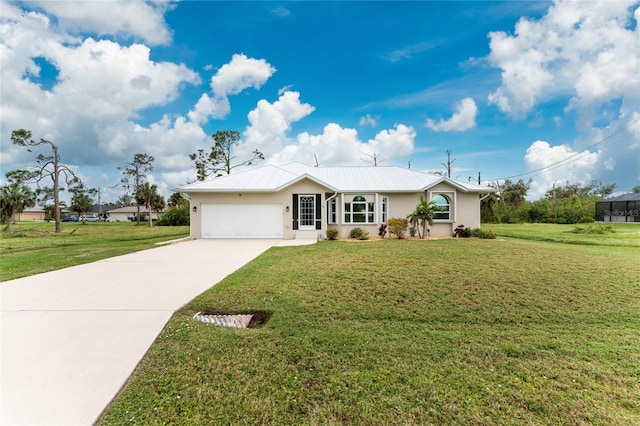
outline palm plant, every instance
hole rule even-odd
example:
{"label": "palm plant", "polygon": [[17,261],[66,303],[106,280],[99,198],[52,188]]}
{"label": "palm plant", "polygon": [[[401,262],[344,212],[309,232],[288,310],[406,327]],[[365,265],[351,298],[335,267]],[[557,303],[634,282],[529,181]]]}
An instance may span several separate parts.
{"label": "palm plant", "polygon": [[152,227],[152,211],[156,212],[161,211],[164,207],[165,203],[163,198],[157,191],[157,185],[152,185],[146,182],[139,185],[138,189],[135,194],[136,202],[140,205],[145,205],[149,215],[149,226]]}
{"label": "palm plant", "polygon": [[10,231],[16,214],[23,211],[27,207],[33,207],[35,204],[33,199],[34,195],[30,188],[24,182],[28,176],[28,172],[21,170],[17,170],[6,174],[9,183],[0,188],[0,207],[3,219],[7,219],[7,226],[6,230]]}
{"label": "palm plant", "polygon": [[418,235],[421,239],[425,237],[427,232],[427,224],[432,227],[435,214],[439,209],[438,205],[433,200],[428,202],[421,193],[419,200],[419,202],[414,211],[410,213],[407,217],[411,224],[418,229]]}

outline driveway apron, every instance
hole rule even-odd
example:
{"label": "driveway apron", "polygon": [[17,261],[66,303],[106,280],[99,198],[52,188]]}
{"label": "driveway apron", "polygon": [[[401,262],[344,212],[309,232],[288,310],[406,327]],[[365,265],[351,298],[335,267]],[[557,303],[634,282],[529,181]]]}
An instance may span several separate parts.
{"label": "driveway apron", "polygon": [[116,395],[174,312],[196,296],[206,290],[281,240],[193,240],[15,280],[0,283],[0,425],[32,424],[37,425],[88,425],[94,423],[103,410]]}

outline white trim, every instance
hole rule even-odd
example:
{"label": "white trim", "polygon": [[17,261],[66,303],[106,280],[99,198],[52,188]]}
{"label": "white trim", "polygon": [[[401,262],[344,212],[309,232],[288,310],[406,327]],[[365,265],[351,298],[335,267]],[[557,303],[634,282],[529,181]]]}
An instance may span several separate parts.
{"label": "white trim", "polygon": [[428,201],[432,201],[434,197],[438,195],[448,196],[450,203],[449,219],[434,219],[434,223],[455,223],[457,215],[457,191],[428,191]]}
{"label": "white trim", "polygon": [[[316,230],[316,194],[298,194],[298,231],[305,231]],[[302,225],[302,219],[303,215],[302,202],[303,197],[307,198],[311,198],[313,206],[312,213],[312,217],[313,217],[311,225]]]}

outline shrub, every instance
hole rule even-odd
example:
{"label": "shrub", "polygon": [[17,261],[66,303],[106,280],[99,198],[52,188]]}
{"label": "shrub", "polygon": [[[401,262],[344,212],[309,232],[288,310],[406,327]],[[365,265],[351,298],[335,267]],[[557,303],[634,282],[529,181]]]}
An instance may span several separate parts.
{"label": "shrub", "polygon": [[592,224],[584,226],[579,225],[575,225],[575,226],[572,232],[576,233],[591,234],[596,234],[615,233],[615,230],[613,224],[601,224],[597,225]]}
{"label": "shrub", "polygon": [[388,228],[390,233],[396,235],[398,239],[402,239],[408,227],[408,220],[404,218],[390,218],[387,222]]}
{"label": "shrub", "polygon": [[[189,205],[188,204],[185,206],[172,206],[163,214],[159,220],[154,223],[158,226],[188,226],[190,223]],[[133,219],[135,222],[135,217]]]}
{"label": "shrub", "polygon": [[497,238],[496,234],[494,230],[490,228],[488,229],[479,228],[475,228],[471,230],[470,231],[470,236],[483,239],[495,239]]}
{"label": "shrub", "polygon": [[415,237],[416,233],[416,228],[412,226],[408,228],[409,232],[409,234],[411,237]]}
{"label": "shrub", "polygon": [[368,239],[368,232],[360,228],[352,228],[349,234],[349,237],[353,239],[364,240]]}
{"label": "shrub", "polygon": [[336,240],[338,236],[338,232],[337,229],[333,228],[328,228],[326,232],[326,238],[329,240]]}
{"label": "shrub", "polygon": [[378,235],[383,238],[384,238],[385,234],[386,236],[387,230],[387,225],[385,224],[381,224],[378,230]]}

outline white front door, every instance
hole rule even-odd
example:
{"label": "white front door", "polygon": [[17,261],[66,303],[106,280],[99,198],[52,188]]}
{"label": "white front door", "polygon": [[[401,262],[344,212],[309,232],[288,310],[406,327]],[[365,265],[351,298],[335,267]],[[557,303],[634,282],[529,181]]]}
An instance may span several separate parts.
{"label": "white front door", "polygon": [[315,195],[299,195],[299,230],[315,230]]}

